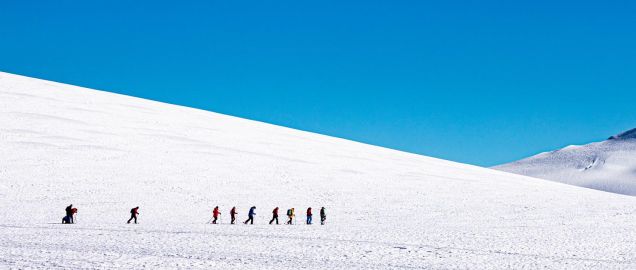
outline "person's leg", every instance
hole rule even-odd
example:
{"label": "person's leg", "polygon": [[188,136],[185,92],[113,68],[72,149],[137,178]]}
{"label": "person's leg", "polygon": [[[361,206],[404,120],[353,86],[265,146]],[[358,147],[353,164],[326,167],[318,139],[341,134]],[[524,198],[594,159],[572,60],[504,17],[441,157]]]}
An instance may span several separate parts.
{"label": "person's leg", "polygon": [[276,225],[280,224],[279,223],[278,216],[276,216]]}
{"label": "person's leg", "polygon": [[126,222],[129,224],[134,218],[134,215],[131,215],[130,219]]}
{"label": "person's leg", "polygon": [[135,214],[134,219],[134,223],[137,224],[137,217]]}
{"label": "person's leg", "polygon": [[271,225],[273,222],[275,218],[274,216],[270,221],[269,224]]}

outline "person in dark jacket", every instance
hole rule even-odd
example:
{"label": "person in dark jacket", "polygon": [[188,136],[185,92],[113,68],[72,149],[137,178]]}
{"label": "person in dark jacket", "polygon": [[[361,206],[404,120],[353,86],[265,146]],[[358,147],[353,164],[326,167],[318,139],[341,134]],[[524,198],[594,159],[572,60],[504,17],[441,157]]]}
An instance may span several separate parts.
{"label": "person in dark jacket", "polygon": [[310,206],[307,210],[306,216],[307,218],[306,223],[307,225],[311,225],[312,223],[312,209]]}
{"label": "person in dark jacket", "polygon": [[220,207],[216,206],[213,211],[213,219],[212,224],[217,224],[217,222],[218,218],[221,213],[220,214],[219,208]]}
{"label": "person in dark jacket", "polygon": [[248,221],[251,224],[253,224],[254,220],[256,206],[252,206],[249,211],[248,215],[248,219],[244,222],[244,224],[248,224]]}
{"label": "person in dark jacket", "polygon": [[273,216],[270,222],[268,223],[271,225],[275,219],[277,226],[279,223],[278,216],[278,212],[279,208],[277,206],[273,211],[273,213],[272,211]]}
{"label": "person in dark jacket", "polygon": [[65,208],[65,212],[66,214],[64,218],[62,223],[71,224],[74,222],[73,219],[73,205],[71,204]]}
{"label": "person in dark jacket", "polygon": [[130,211],[131,215],[131,218],[127,221],[128,225],[134,218],[134,223],[137,224],[137,217],[139,213],[138,212],[139,207],[138,206],[134,208],[133,207]]}
{"label": "person in dark jacket", "polygon": [[324,225],[326,220],[326,218],[325,207],[322,207],[320,211],[321,225]]}
{"label": "person in dark jacket", "polygon": [[235,224],[236,216],[237,212],[236,211],[236,207],[233,207],[230,212],[231,220],[231,224]]}

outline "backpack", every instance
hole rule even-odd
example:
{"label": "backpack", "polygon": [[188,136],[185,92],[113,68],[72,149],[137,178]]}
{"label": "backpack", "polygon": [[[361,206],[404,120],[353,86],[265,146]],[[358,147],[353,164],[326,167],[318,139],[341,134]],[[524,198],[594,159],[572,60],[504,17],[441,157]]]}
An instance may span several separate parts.
{"label": "backpack", "polygon": [[292,211],[293,210],[289,209],[287,211],[287,216],[291,216],[292,215]]}

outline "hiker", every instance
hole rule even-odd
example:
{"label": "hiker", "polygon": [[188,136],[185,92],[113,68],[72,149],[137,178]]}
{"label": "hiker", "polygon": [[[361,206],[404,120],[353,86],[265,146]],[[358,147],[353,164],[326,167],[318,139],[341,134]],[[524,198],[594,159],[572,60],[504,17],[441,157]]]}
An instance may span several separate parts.
{"label": "hiker", "polygon": [[288,225],[292,225],[293,219],[295,215],[294,214],[294,208],[292,208],[287,210],[287,215],[289,219],[286,224]]}
{"label": "hiker", "polygon": [[307,225],[311,225],[312,223],[312,209],[310,206],[307,210],[306,214],[307,220],[306,218],[306,223]]}
{"label": "hiker", "polygon": [[134,218],[134,223],[137,224],[137,215],[139,214],[138,212],[139,206],[138,206],[134,208],[133,207],[130,211],[131,215],[131,217],[127,222],[129,225],[130,223]]}
{"label": "hiker", "polygon": [[326,220],[326,218],[325,207],[322,207],[320,211],[321,225],[324,225]]}
{"label": "hiker", "polygon": [[71,211],[71,220],[73,224],[76,220],[76,215],[78,211],[78,209],[76,208],[72,208]]}
{"label": "hiker", "polygon": [[236,216],[237,212],[236,211],[236,207],[233,207],[230,212],[231,220],[231,224],[235,224]]}
{"label": "hiker", "polygon": [[220,207],[216,206],[213,211],[213,219],[212,224],[217,224],[217,220],[220,214],[221,214],[219,210],[219,208]]}
{"label": "hiker", "polygon": [[275,219],[277,226],[279,223],[278,216],[278,212],[279,208],[277,206],[275,209],[274,207],[273,213],[272,211],[273,216],[270,222],[268,223],[271,225]]}
{"label": "hiker", "polygon": [[254,206],[252,206],[249,211],[248,215],[248,219],[243,223],[246,224],[249,222],[251,223],[249,224],[253,224],[254,220],[254,215],[256,214],[255,211],[256,207]]}
{"label": "hiker", "polygon": [[71,204],[65,208],[65,212],[66,214],[64,218],[63,219],[62,223],[65,224],[72,224],[73,222],[73,211],[72,213],[73,205]]}

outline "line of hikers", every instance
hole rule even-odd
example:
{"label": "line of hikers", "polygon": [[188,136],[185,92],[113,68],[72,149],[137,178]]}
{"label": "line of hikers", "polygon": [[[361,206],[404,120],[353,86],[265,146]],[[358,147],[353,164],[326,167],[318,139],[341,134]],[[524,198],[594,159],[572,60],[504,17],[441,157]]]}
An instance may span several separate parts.
{"label": "line of hikers", "polygon": [[[254,224],[254,217],[256,214],[256,207],[252,206],[248,213],[248,219],[243,222],[245,224]],[[286,223],[287,225],[291,225],[295,219],[295,208],[287,209],[287,213],[288,220]],[[279,222],[279,207],[275,207],[272,212],[272,218],[269,223],[271,225],[274,221],[278,226]],[[213,215],[211,223],[216,225],[221,213],[218,206],[216,206],[213,211]],[[311,206],[306,210],[306,224],[311,226],[313,215]],[[231,211],[230,209],[231,224],[235,224],[236,220],[236,215],[239,213],[236,211],[236,207],[232,207]],[[326,221],[326,210],[323,206],[320,211],[321,225],[324,225]]]}
{"label": "line of hikers", "polygon": [[[62,220],[62,224],[73,224],[75,220],[75,216],[77,213],[77,208],[73,208],[72,204],[65,208],[66,216]],[[256,213],[256,207],[252,206],[248,213],[248,219],[242,223],[246,224],[253,224]],[[134,219],[134,223],[137,224],[137,217],[139,214],[139,206],[130,209],[131,218],[127,222],[129,225]],[[292,225],[295,218],[295,207],[287,210],[288,221],[285,223],[288,225]],[[218,206],[216,206],[213,211],[213,217],[211,223],[216,225],[221,213]],[[279,207],[275,207],[272,212],[272,218],[269,223],[271,225],[275,221],[278,226],[279,223],[278,216]],[[313,214],[311,206],[306,210],[306,224],[311,226]],[[320,210],[320,215],[321,225],[324,225],[326,220],[326,210],[324,206]],[[230,210],[231,224],[235,224],[237,212],[235,206]]]}

